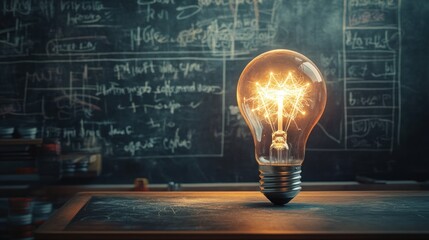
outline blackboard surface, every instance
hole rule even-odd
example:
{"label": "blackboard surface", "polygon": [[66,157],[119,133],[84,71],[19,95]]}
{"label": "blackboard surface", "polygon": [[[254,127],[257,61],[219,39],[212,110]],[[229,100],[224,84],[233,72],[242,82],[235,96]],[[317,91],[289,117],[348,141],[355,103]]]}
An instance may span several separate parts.
{"label": "blackboard surface", "polygon": [[423,238],[429,234],[427,227],[429,218],[427,192],[391,192],[387,191],[357,192],[302,192],[289,204],[281,207],[272,205],[260,192],[173,192],[121,193],[117,192],[101,193],[81,193],[71,200],[37,231],[36,236],[44,239],[55,238],[67,239],[72,238],[86,239],[103,238],[107,239],[116,238],[122,239],[151,237],[156,239],[173,238],[181,239],[192,238],[204,239],[208,237],[222,239],[276,238],[325,239],[331,237],[346,239],[360,239],[392,237],[397,238],[406,237],[410,238],[417,237]]}
{"label": "blackboard surface", "polygon": [[42,137],[59,137],[64,152],[101,152],[105,160],[103,175],[98,181],[109,183],[130,182],[136,177],[147,177],[152,182],[232,182],[257,180],[257,170],[250,133],[238,111],[235,95],[235,87],[242,69],[254,57],[267,50],[285,48],[303,53],[318,65],[327,81],[328,101],[325,113],[309,139],[303,175],[304,180],[352,180],[358,174],[379,178],[424,180],[429,176],[425,148],[429,142],[424,131],[427,125],[429,42],[429,2],[398,0],[368,1],[209,1],[158,1],[68,0],[56,1],[2,0],[0,6],[0,106],[1,126],[37,126]]}

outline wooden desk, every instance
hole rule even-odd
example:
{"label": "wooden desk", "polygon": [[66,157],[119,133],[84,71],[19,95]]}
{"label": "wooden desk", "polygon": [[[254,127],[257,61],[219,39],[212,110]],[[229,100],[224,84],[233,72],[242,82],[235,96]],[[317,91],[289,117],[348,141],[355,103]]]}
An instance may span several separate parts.
{"label": "wooden desk", "polygon": [[290,203],[284,207],[273,206],[260,192],[146,192],[142,193],[126,192],[79,193],[59,210],[42,226],[36,232],[36,239],[205,239],[283,239],[287,238],[302,239],[381,239],[392,238],[396,239],[411,238],[429,239],[429,192],[423,191],[356,191],[350,192],[326,191],[324,192],[302,192]]}

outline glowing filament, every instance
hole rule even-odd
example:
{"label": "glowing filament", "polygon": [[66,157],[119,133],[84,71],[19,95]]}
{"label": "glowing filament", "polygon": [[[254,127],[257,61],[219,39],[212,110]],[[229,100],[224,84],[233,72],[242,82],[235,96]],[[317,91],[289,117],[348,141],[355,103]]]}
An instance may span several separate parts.
{"label": "glowing filament", "polygon": [[283,129],[283,96],[278,96],[277,100],[278,102],[278,109],[277,113],[278,123],[278,131],[282,131]]}
{"label": "glowing filament", "polygon": [[[297,116],[299,114],[305,115],[304,107],[309,105],[308,101],[306,97],[308,90],[309,84],[298,80],[290,72],[285,79],[277,79],[273,73],[270,73],[268,82],[263,86],[256,82],[256,92],[255,96],[245,100],[247,101],[251,101],[252,105],[252,111],[258,113],[262,116],[269,122],[273,132],[275,131],[273,122],[277,122],[277,131],[287,131],[289,128],[291,123]],[[283,128],[284,125],[283,118],[287,119],[286,129]]]}

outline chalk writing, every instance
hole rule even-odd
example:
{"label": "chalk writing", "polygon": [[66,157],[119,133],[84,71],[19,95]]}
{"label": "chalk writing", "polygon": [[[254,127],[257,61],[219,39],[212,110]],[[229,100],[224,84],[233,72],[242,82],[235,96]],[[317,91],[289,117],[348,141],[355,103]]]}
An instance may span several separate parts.
{"label": "chalk writing", "polygon": [[110,125],[110,129],[108,133],[109,136],[122,135],[131,135],[133,132],[133,130],[131,126],[126,126],[125,128],[121,129],[116,128],[112,125]]}
{"label": "chalk writing", "polygon": [[105,40],[105,37],[101,36],[93,36],[95,37],[89,36],[91,37],[77,37],[71,38],[55,39],[48,41],[46,47],[46,51],[48,54],[71,53],[76,52],[80,53],[81,52],[92,52],[97,50],[97,45],[99,40]]}
{"label": "chalk writing", "polygon": [[84,1],[66,0],[61,0],[60,3],[60,7],[61,11],[67,11],[65,10],[72,11],[95,11],[99,11],[104,9],[103,3],[100,1],[93,1],[95,0],[88,1]]}
{"label": "chalk writing", "polygon": [[31,44],[28,38],[28,33],[29,27],[33,24],[29,23],[24,23],[18,19],[16,19],[13,26],[8,26],[0,30],[0,50],[2,54],[9,56],[18,56],[27,55],[31,48]]}
{"label": "chalk writing", "polygon": [[[60,136],[66,151],[100,150],[102,144],[106,153],[118,156],[174,156],[178,153],[182,156],[193,156],[194,146],[202,143],[202,139],[212,139],[211,144],[216,143],[219,148],[207,147],[198,156],[221,154],[220,142],[224,136],[211,133],[208,137],[205,129],[223,131],[221,117],[214,122],[211,115],[200,115],[201,109],[209,109],[218,116],[223,116],[222,108],[211,108],[222,104],[225,91],[223,69],[225,65],[221,60],[208,60],[204,57],[184,60],[172,58],[160,60],[156,58],[152,59],[137,58],[123,61],[99,60],[89,63],[74,62],[69,65],[60,64],[54,60],[46,63],[34,63],[37,67],[32,71],[19,72],[17,76],[25,81],[24,96],[24,106],[28,107],[24,111],[20,106],[12,103],[3,103],[1,110],[1,115],[18,114],[40,114],[46,119],[52,119],[63,124]],[[206,74],[210,74],[213,78],[207,79]],[[20,64],[7,66],[14,68]]]}
{"label": "chalk writing", "polygon": [[[293,17],[281,12],[293,5],[292,11],[302,12],[314,4],[290,4],[282,1],[222,0],[177,1],[173,0],[139,0],[127,2],[100,0],[42,0],[38,1],[20,0],[4,0],[0,3],[2,19],[0,34],[0,69],[4,77],[0,81],[0,116],[7,118],[13,116],[38,117],[37,121],[58,123],[59,135],[67,151],[94,150],[120,158],[222,157],[228,144],[236,138],[246,141],[252,138],[235,104],[235,82],[239,76],[240,69],[258,53],[269,49],[294,47],[290,35],[300,39],[313,21],[292,22]],[[315,128],[335,145],[322,150],[369,150],[392,151],[394,141],[398,139],[400,115],[400,55],[401,51],[400,0],[369,1],[359,0],[348,0],[333,5],[333,10],[343,6],[343,29],[335,24],[322,31],[342,30],[343,49],[313,50],[310,45],[307,51],[311,59],[315,59],[328,84],[328,89],[333,97],[327,108],[330,113],[345,112],[337,122],[329,118]],[[311,44],[323,44],[324,39],[316,39]],[[338,22],[334,15],[328,14],[332,21]]]}
{"label": "chalk writing", "polygon": [[145,142],[138,141],[136,142],[132,141],[128,143],[128,144],[124,146],[124,151],[130,153],[131,156],[135,156],[137,152],[142,150],[153,149],[158,142],[160,140],[157,138],[148,138],[150,139],[143,141]]}
{"label": "chalk writing", "polygon": [[399,129],[397,123],[400,107],[398,103],[398,90],[399,86],[398,65],[400,52],[399,35],[401,31],[398,20],[399,12],[398,1],[394,0],[388,1],[366,1],[348,0],[344,6],[345,16],[343,29],[344,37],[344,51],[343,55],[344,73],[344,88],[345,148],[350,149],[376,149],[393,150],[395,138]]}
{"label": "chalk writing", "polygon": [[28,15],[31,13],[32,7],[32,1],[30,0],[7,0],[3,1],[3,15],[8,14],[6,13],[11,13],[14,15],[19,14],[24,15]]}

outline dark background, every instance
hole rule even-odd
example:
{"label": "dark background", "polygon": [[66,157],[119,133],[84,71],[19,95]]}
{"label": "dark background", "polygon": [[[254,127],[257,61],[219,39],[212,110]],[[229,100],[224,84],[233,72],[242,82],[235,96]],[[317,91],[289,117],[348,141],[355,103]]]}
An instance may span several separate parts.
{"label": "dark background", "polygon": [[[428,88],[428,39],[429,1],[382,1],[365,3],[357,1],[273,1],[236,3],[227,1],[166,1],[162,3],[147,1],[21,1],[1,1],[0,10],[0,105],[1,126],[37,126],[41,137],[61,140],[63,152],[99,152],[103,154],[103,174],[95,181],[99,183],[128,183],[137,177],[147,177],[152,184],[169,181],[186,182],[234,182],[257,181],[258,175],[250,132],[238,112],[235,96],[236,86],[241,71],[252,58],[267,50],[282,48],[298,51],[313,60],[323,73],[327,83],[328,101],[324,115],[308,140],[303,176],[306,181],[331,181],[354,180],[358,175],[381,179],[404,179],[427,180],[429,173],[427,156]],[[188,92],[177,90],[177,86],[188,86]]]}

